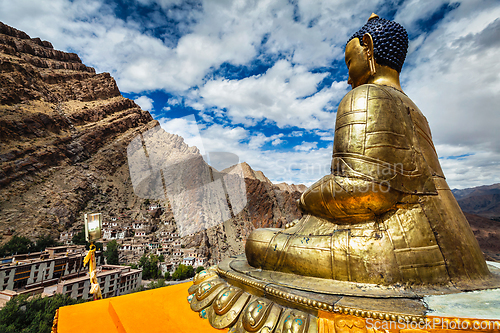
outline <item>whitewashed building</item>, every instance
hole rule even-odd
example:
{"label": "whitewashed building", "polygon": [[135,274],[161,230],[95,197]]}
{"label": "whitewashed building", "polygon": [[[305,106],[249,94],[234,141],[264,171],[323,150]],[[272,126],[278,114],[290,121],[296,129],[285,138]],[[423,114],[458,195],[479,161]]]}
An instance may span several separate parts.
{"label": "whitewashed building", "polygon": [[203,257],[196,257],[195,260],[195,262],[193,267],[205,266],[207,259]]}
{"label": "whitewashed building", "polygon": [[182,260],[182,264],[188,266],[186,265],[194,266],[196,258],[192,257],[187,257]]}
{"label": "whitewashed building", "polygon": [[[8,289],[15,291],[21,289],[29,289],[52,285],[56,284],[60,278],[69,278],[78,274],[85,270],[83,267],[83,259],[86,254],[85,246],[67,246],[51,247],[47,248],[45,252],[38,252],[29,254],[17,255],[3,259],[0,265],[0,290]],[[97,265],[101,265],[104,261],[101,251],[96,251],[96,261]]]}
{"label": "whitewashed building", "polygon": [[63,244],[67,245],[71,244],[72,240],[73,237],[75,233],[72,231],[65,231],[67,232],[62,232],[60,235],[60,240]]}
{"label": "whitewashed building", "polygon": [[[133,269],[128,266],[110,265],[104,265],[99,267],[96,276],[100,285],[101,291],[103,298],[107,298],[126,294],[137,288],[141,285],[142,277],[142,269]],[[76,299],[88,299],[93,297],[93,295],[89,293],[90,289],[90,280],[87,274],[86,276],[76,278],[68,280],[64,280],[58,283],[56,291],[58,293],[65,294]]]}

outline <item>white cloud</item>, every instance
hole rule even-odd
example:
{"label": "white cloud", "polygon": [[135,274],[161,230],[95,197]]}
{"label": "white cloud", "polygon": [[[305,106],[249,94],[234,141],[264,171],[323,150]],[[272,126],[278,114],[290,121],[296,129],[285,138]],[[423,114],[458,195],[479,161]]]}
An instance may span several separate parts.
{"label": "white cloud", "polygon": [[272,150],[260,150],[263,144],[277,140],[283,135],[275,134],[266,137],[263,133],[252,133],[241,127],[233,127],[216,124],[205,127],[198,127],[193,118],[185,117],[177,119],[164,119],[160,121],[163,129],[170,133],[181,135],[190,146],[197,145],[203,155],[208,155],[212,152],[224,152],[234,154],[238,157],[240,162],[246,162],[255,170],[262,170],[268,178],[277,183],[286,181],[295,183],[310,185],[318,179],[330,172],[330,159],[332,146],[318,149],[312,147],[306,151],[279,152]]}
{"label": "white cloud", "polygon": [[163,8],[169,8],[173,5],[179,5],[184,1],[182,0],[136,0],[140,3],[147,6],[155,4],[155,3],[159,5]]}
{"label": "white cloud", "polygon": [[[132,19],[122,20],[114,16],[111,6],[104,1],[70,0],[39,1],[20,0],[13,2],[5,1],[0,4],[0,20],[34,35],[40,34],[42,38],[52,40],[57,48],[76,51],[88,65],[95,66],[98,71],[108,71],[114,75],[122,91],[135,92],[158,89],[165,89],[175,92],[182,92],[202,83],[205,75],[225,62],[235,65],[246,65],[258,56],[261,47],[271,54],[289,54],[292,61],[307,67],[329,66],[332,60],[342,57],[342,47],[349,33],[366,18],[361,18],[363,10],[367,11],[382,1],[366,1],[361,4],[334,2],[317,4],[299,3],[300,21],[294,21],[294,7],[286,0],[256,1],[203,1],[203,10],[172,10],[179,1],[149,0],[139,0],[144,5],[156,3],[164,9],[165,21],[170,18],[180,22],[193,21],[188,29],[181,29],[183,34],[175,44],[164,42],[148,33],[141,32],[144,24],[149,22],[137,22]],[[268,42],[260,45],[265,35]],[[355,8],[357,16],[351,15]]]}
{"label": "white cloud", "polygon": [[439,0],[427,1],[411,0],[403,3],[396,14],[394,20],[404,26],[408,30],[418,30],[417,23],[423,19],[427,19],[431,17],[433,13],[440,9],[443,5],[450,4],[450,0]]}
{"label": "white cloud", "polygon": [[443,158],[439,160],[443,169],[444,169],[447,181],[451,188],[465,188],[479,186],[487,184],[497,183],[500,181],[499,177],[500,163],[500,153],[488,151],[479,151],[475,150],[471,155],[457,158]]}
{"label": "white cloud", "polygon": [[303,142],[303,143],[294,147],[294,150],[301,151],[310,151],[317,148],[317,142]]}
{"label": "white cloud", "polygon": [[290,133],[289,136],[292,137],[299,137],[303,136],[304,132],[300,131],[294,131]]}
{"label": "white cloud", "polygon": [[282,136],[278,134],[267,136],[261,133],[251,133],[247,130],[241,127],[232,127],[215,124],[199,130],[206,152],[227,152],[235,154],[239,157],[240,162],[246,162],[255,170],[262,170],[268,178],[277,183],[292,180],[293,183],[310,185],[318,179],[330,172],[330,162],[332,145],[326,148],[315,149],[312,147],[306,151],[300,151],[282,152],[271,150],[261,150],[262,145],[277,139]]}
{"label": "white cloud", "polygon": [[313,132],[317,135],[320,136],[320,140],[325,141],[332,141],[333,143],[334,135],[334,129],[333,127],[330,131],[326,131],[316,130]]}
{"label": "white cloud", "polygon": [[240,80],[234,80],[218,79],[209,81],[199,89],[200,99],[196,99],[197,103],[202,103],[205,107],[216,106],[227,109],[227,116],[235,122],[247,125],[253,125],[262,120],[274,121],[278,127],[294,126],[309,129],[328,127],[334,125],[335,119],[332,105],[338,102],[347,89],[347,82],[334,82],[330,88],[325,88],[317,92],[317,84],[328,74],[315,74],[308,72],[306,68],[298,65],[294,66],[286,60],[280,60],[264,74],[245,78]]}
{"label": "white cloud", "polygon": [[[419,107],[429,121],[433,136],[444,172],[451,187],[475,186],[499,182],[500,146],[498,139],[498,124],[500,124],[500,94],[500,64],[498,60],[500,53],[498,34],[500,26],[500,6],[486,9],[469,2],[462,2],[460,6],[449,14],[447,18],[439,24],[435,30],[426,36],[424,41],[419,40],[420,47],[411,54],[408,60],[409,66],[403,69],[402,76],[405,91]],[[474,154],[459,160],[446,158],[465,154]]]}
{"label": "white cloud", "polygon": [[134,102],[140,106],[142,110],[153,111],[154,109],[153,104],[154,100],[146,96],[141,96],[135,99],[134,98]]}
{"label": "white cloud", "polygon": [[257,134],[252,136],[248,144],[249,149],[256,150],[260,149],[264,144],[270,140],[270,138],[266,137],[264,134],[260,133]]}
{"label": "white cloud", "polygon": [[167,100],[167,104],[171,105],[172,106],[180,105],[182,103],[179,100],[179,99],[172,97]]}

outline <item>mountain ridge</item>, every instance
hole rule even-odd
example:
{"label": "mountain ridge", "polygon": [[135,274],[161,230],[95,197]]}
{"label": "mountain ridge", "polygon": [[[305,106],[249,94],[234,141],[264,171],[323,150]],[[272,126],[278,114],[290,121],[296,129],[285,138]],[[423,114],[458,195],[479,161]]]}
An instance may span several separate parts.
{"label": "mountain ridge", "polygon": [[463,211],[490,219],[500,219],[500,183],[490,185],[486,185],[464,189],[454,189],[452,192]]}
{"label": "mountain ridge", "polygon": [[[102,212],[108,229],[125,235],[122,243],[142,244],[158,242],[167,238],[161,235],[175,235],[179,233],[171,202],[140,197],[134,191],[128,163],[128,149],[131,142],[152,130],[158,131],[159,123],[132,101],[122,96],[114,80],[109,73],[96,74],[94,69],[83,64],[77,54],[53,50],[52,43],[31,37],[19,30],[0,23],[0,185],[0,231],[4,236],[0,242],[6,242],[13,233],[34,239],[42,234],[58,238],[62,234],[75,233],[82,228],[84,212]],[[214,263],[244,250],[244,240],[254,228],[262,226],[280,226],[300,217],[296,202],[300,194],[295,187],[286,188],[274,186],[261,171],[254,171],[246,164],[242,164],[248,178],[244,178],[249,204],[225,222],[180,239],[183,247],[194,250]],[[166,142],[160,152],[169,152],[173,162],[199,153],[198,148],[186,146],[183,137],[165,133]],[[175,262],[181,259],[174,254],[184,253],[179,244],[166,248],[167,261]],[[218,173],[204,165],[203,158],[197,157],[194,161],[212,177]],[[122,255],[124,261],[138,261],[140,252]],[[161,208],[150,210],[151,205]]]}

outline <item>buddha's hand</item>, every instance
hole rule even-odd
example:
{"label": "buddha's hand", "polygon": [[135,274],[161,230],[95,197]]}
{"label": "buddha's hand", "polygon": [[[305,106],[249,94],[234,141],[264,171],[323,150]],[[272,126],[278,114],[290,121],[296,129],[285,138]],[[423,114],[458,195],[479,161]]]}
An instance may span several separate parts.
{"label": "buddha's hand", "polygon": [[382,184],[367,180],[355,178],[351,178],[332,175],[327,175],[313,185],[303,193],[299,201],[299,208],[303,211],[310,214],[333,220],[337,223],[358,223],[369,220],[393,208],[401,197],[402,193],[391,188],[386,184]]}

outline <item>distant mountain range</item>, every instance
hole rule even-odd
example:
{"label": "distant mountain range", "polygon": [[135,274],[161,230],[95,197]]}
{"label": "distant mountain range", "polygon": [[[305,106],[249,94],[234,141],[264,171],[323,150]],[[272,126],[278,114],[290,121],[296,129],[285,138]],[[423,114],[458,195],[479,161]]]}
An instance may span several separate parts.
{"label": "distant mountain range", "polygon": [[500,219],[500,183],[495,184],[464,189],[455,189],[451,191],[453,193],[463,211],[472,214],[478,215],[490,219]]}
{"label": "distant mountain range", "polygon": [[452,192],[457,200],[473,231],[487,260],[491,260],[500,261],[500,183],[495,184],[464,189],[454,189]]}

